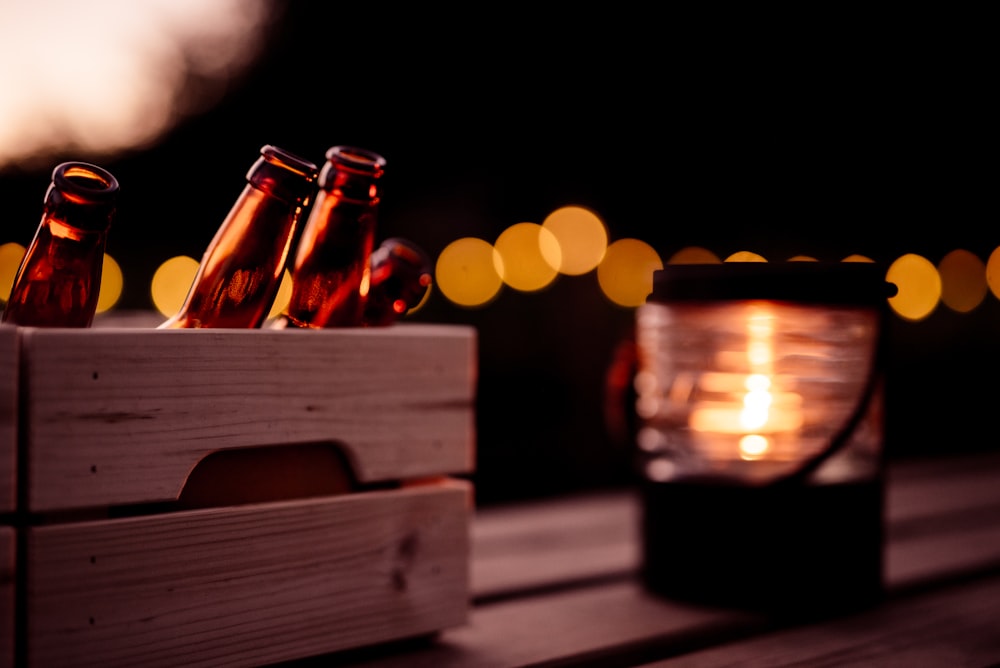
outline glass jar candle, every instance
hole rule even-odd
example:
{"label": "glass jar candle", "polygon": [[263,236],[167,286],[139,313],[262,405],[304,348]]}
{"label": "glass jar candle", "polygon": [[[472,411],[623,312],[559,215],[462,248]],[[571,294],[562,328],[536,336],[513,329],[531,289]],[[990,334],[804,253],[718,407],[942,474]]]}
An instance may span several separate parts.
{"label": "glass jar candle", "polygon": [[636,452],[641,473],[643,505],[644,577],[652,589],[672,596],[791,614],[815,614],[876,600],[881,590],[884,426],[884,382],[880,351],[887,298],[893,293],[881,269],[873,263],[790,262],[669,265],[654,274],[654,291],[636,313]]}

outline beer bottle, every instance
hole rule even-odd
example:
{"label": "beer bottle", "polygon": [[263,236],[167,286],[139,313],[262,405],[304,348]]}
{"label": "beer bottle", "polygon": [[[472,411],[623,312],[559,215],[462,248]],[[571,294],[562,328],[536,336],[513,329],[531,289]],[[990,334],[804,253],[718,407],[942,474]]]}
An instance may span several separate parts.
{"label": "beer bottle", "polygon": [[422,302],[430,289],[432,281],[432,264],[425,252],[411,241],[397,237],[385,239],[371,255],[370,266],[370,288],[364,311],[364,325],[369,326],[385,326],[393,323]]}
{"label": "beer bottle", "polygon": [[120,184],[111,173],[101,167],[83,162],[73,161],[59,164],[54,169],[44,200],[42,218],[18,268],[2,318],[3,322],[24,326],[43,327],[90,327],[95,316],[100,289],[107,236],[115,214]]}
{"label": "beer bottle", "polygon": [[331,147],[325,155],[326,161],[320,173],[317,197],[302,231],[291,272],[293,282],[290,300],[280,326],[321,328],[361,326],[370,281],[369,262],[373,247],[378,206],[381,194],[380,179],[384,172],[385,158],[366,149],[340,145]]}
{"label": "beer bottle", "polygon": [[260,150],[260,156],[246,174],[246,185],[206,249],[185,301],[178,313],[160,325],[160,329],[187,328],[258,328],[267,318],[278,290],[298,220],[314,194],[317,169],[314,164],[275,146],[265,145]]}

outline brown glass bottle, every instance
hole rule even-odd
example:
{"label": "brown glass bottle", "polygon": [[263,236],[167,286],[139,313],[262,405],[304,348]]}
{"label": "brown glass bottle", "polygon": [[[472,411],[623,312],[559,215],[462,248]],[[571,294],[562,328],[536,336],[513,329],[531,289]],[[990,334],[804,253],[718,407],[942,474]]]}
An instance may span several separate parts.
{"label": "brown glass bottle", "polygon": [[370,288],[364,311],[364,325],[369,326],[386,326],[396,321],[422,302],[430,289],[432,281],[432,266],[429,257],[414,243],[405,239],[395,237],[384,240],[371,255],[370,266]]}
{"label": "brown glass bottle", "polygon": [[1,321],[23,326],[46,327],[90,327],[95,316],[100,289],[107,236],[115,214],[119,189],[118,180],[104,168],[84,162],[66,162],[55,166],[45,197],[41,221],[16,273],[9,298]]}
{"label": "brown glass bottle", "polygon": [[284,326],[321,328],[362,326],[363,312],[369,289],[369,262],[373,247],[378,208],[381,192],[379,180],[384,173],[385,159],[372,151],[348,146],[334,146],[327,151],[325,163],[319,175],[319,190],[299,241],[292,270],[293,286],[289,304],[284,315]]}
{"label": "brown glass bottle", "polygon": [[317,175],[316,165],[275,146],[265,145],[246,176],[247,183],[206,250],[185,301],[178,313],[160,325],[160,329],[181,328],[258,328],[266,320],[278,290],[297,223],[314,194]]}

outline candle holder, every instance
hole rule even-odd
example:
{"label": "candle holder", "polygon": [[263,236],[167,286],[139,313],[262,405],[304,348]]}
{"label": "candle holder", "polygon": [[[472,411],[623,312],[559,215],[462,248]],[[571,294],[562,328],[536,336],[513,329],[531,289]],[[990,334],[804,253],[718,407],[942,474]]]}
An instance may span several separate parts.
{"label": "candle holder", "polygon": [[876,263],[789,262],[670,265],[654,273],[653,292],[636,312],[636,448],[641,474],[643,563],[642,576],[650,591],[697,603],[748,608],[799,619],[873,605],[882,595],[884,480],[884,375],[881,362],[887,299],[896,292]]}

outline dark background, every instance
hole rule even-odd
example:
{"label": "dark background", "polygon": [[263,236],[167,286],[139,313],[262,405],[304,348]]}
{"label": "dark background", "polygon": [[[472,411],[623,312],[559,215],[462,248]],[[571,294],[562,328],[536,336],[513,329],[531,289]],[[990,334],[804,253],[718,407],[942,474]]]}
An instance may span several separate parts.
{"label": "dark background", "polygon": [[[698,17],[626,7],[546,12],[501,4],[436,13],[434,9],[284,1],[262,45],[263,57],[207,111],[186,119],[156,145],[118,156],[63,156],[100,160],[123,184],[118,216],[107,247],[126,273],[121,309],[150,309],[146,288],[156,265],[177,253],[199,257],[244,184],[243,177],[263,144],[275,144],[319,163],[332,144],[353,144],[381,152],[388,160],[378,235],[410,237],[434,256],[458,237],[475,236],[492,242],[510,224],[541,219],[567,203],[590,207],[604,219],[612,240],[634,236],[652,245],[664,260],[686,245],[701,245],[721,256],[747,249],[779,261],[797,253],[834,261],[856,252],[886,264],[905,253],[920,253],[936,264],[950,249],[965,248],[985,260],[997,245],[995,47],[974,31],[981,18],[931,15],[806,15],[718,10]],[[480,333],[477,496],[481,504],[627,482],[632,474],[628,447],[611,437],[604,422],[604,379],[617,343],[629,334],[633,313],[602,298],[592,274],[561,278],[540,294],[505,291],[489,306],[467,310],[435,294],[414,320],[470,324]],[[963,316],[940,306],[921,323],[889,318],[889,454],[900,457],[998,447],[992,426],[998,374],[1000,305],[990,293],[980,308]],[[27,245],[33,233],[51,168],[23,170],[0,170],[4,238]],[[199,95],[199,81],[192,79],[189,95]]]}

